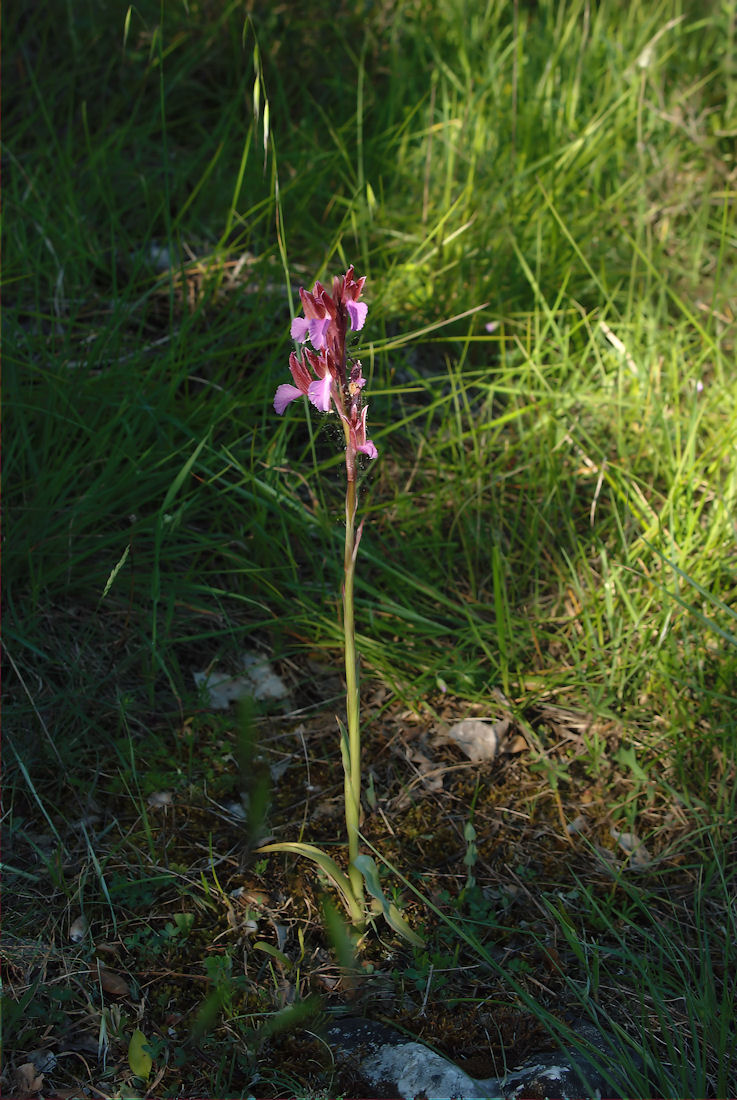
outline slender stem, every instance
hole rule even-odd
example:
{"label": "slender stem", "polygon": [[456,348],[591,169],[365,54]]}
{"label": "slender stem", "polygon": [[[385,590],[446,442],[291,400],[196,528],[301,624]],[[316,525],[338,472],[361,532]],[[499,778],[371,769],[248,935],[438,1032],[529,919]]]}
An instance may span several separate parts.
{"label": "slender stem", "polygon": [[348,739],[348,764],[345,776],[345,809],[349,854],[349,879],[359,905],[363,908],[363,879],[361,873],[352,863],[359,853],[358,836],[360,821],[361,761],[358,673],[355,639],[354,596],[355,555],[355,519],[357,506],[356,483],[350,478],[347,482],[346,497],[345,573],[343,593],[343,617],[345,644],[346,704]]}

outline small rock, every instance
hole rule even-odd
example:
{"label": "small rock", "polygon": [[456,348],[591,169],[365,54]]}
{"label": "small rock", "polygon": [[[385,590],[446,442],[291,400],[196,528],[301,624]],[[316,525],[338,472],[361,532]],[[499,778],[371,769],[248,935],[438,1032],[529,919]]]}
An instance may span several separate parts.
{"label": "small rock", "polygon": [[[400,1097],[407,1100],[423,1095],[428,1099],[453,1097],[476,1098],[504,1096],[508,1100],[524,1096],[526,1100],[543,1100],[547,1097],[575,1096],[601,1094],[614,1097],[612,1086],[585,1056],[576,1051],[569,1053],[546,1052],[530,1058],[521,1066],[501,1077],[474,1079],[450,1061],[416,1041],[411,1041],[390,1026],[370,1020],[346,1017],[338,1019],[327,1027],[326,1036],[338,1064],[343,1063],[359,1074],[375,1097]],[[583,1021],[574,1029],[577,1038],[602,1054],[606,1062],[609,1045],[593,1024]]]}
{"label": "small rock", "polygon": [[622,832],[612,828],[609,833],[616,842],[629,857],[629,867],[634,870],[642,870],[647,868],[652,862],[651,856],[644,844],[634,833]]}
{"label": "small rock", "polygon": [[227,710],[231,703],[243,698],[252,698],[260,702],[275,703],[284,703],[288,698],[288,689],[265,658],[255,652],[247,652],[242,655],[241,661],[244,674],[240,676],[217,672],[212,670],[194,671],[193,677],[197,686],[205,693],[210,708],[220,710]]}
{"label": "small rock", "polygon": [[481,762],[495,759],[501,750],[501,740],[507,733],[511,724],[510,719],[504,719],[497,721],[490,721],[478,719],[467,719],[453,725],[448,732],[447,737],[455,742],[470,759],[475,762]]}
{"label": "small rock", "polygon": [[69,940],[73,943],[81,943],[87,934],[89,926],[86,917],[80,914],[74,921],[70,927],[69,932]]}
{"label": "small rock", "polygon": [[165,791],[158,791],[150,794],[147,800],[148,807],[152,809],[158,809],[165,808],[173,804],[173,797],[171,792]]}
{"label": "small rock", "polygon": [[57,1059],[54,1053],[49,1050],[43,1049],[38,1049],[28,1053],[28,1060],[35,1068],[38,1073],[43,1074],[50,1074],[56,1067],[57,1063]]}

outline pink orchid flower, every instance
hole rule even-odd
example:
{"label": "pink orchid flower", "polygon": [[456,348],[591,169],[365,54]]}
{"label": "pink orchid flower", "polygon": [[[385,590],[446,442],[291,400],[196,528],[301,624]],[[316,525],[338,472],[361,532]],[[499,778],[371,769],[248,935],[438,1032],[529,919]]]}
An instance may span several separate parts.
{"label": "pink orchid flower", "polygon": [[308,349],[304,349],[304,355],[317,378],[314,377],[303,361],[294,352],[290,353],[289,365],[295,385],[283,384],[278,387],[274,399],[274,409],[279,415],[283,414],[288,404],[305,394],[312,404],[322,412],[329,412],[331,405],[331,394],[333,381],[336,373],[331,363],[331,358],[327,352],[318,355]]}
{"label": "pink orchid flower", "polygon": [[374,442],[366,437],[366,419],[368,406],[364,406],[359,413],[349,418],[341,413],[341,418],[348,429],[353,447],[356,451],[364,454],[371,459],[377,458],[378,452]]}
{"label": "pink orchid flower", "polygon": [[365,276],[354,281],[352,265],[344,276],[334,277],[332,296],[318,280],[312,292],[307,291],[301,287],[299,292],[305,316],[295,318],[291,326],[291,336],[300,343],[309,339],[316,351],[333,344],[336,358],[340,358],[340,350],[345,344],[346,318],[352,331],[360,331],[366,320],[368,307],[365,303],[358,301],[365,282]]}
{"label": "pink orchid flower", "polygon": [[274,400],[274,410],[281,416],[292,401],[304,394],[319,411],[328,412],[333,405],[343,421],[346,439],[346,462],[349,482],[355,480],[355,455],[361,453],[372,459],[377,457],[377,447],[366,435],[367,406],[363,406],[361,392],[365,384],[360,361],[348,361],[346,355],[346,338],[348,331],[361,331],[369,308],[360,299],[366,277],[354,278],[354,267],[350,266],[345,275],[333,278],[332,294],[318,280],[311,292],[300,287],[304,316],[295,318],[291,325],[291,336],[300,343],[311,342],[313,350],[305,347],[299,354],[290,353],[289,365],[294,384],[283,384],[277,388]]}

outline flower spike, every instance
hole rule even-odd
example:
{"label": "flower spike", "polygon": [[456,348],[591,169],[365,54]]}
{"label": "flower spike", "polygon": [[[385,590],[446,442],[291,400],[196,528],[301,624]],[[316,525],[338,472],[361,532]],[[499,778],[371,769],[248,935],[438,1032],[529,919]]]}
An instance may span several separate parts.
{"label": "flower spike", "polygon": [[361,453],[372,459],[378,455],[375,445],[366,435],[366,407],[362,405],[362,390],[365,385],[360,361],[348,361],[346,355],[346,338],[348,331],[361,331],[369,308],[360,300],[366,277],[354,278],[354,269],[351,265],[344,275],[333,278],[332,293],[318,280],[311,291],[299,288],[304,316],[294,318],[291,324],[291,335],[300,345],[310,342],[312,346],[290,354],[289,364],[294,384],[283,384],[278,387],[274,400],[275,411],[281,416],[289,404],[303,394],[319,411],[329,412],[333,406],[343,421],[346,440],[346,465],[349,482],[355,480],[356,454]]}

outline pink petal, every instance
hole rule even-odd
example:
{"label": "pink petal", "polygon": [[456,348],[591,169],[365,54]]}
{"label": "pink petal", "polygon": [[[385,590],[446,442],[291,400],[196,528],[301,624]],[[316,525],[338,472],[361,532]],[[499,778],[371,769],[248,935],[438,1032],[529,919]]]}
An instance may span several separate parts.
{"label": "pink petal", "polygon": [[321,318],[309,321],[309,334],[313,347],[317,350],[323,349],[326,343],[325,338],[326,333],[331,321],[330,317]]}
{"label": "pink petal", "polygon": [[277,388],[273,404],[275,410],[277,414],[282,415],[288,405],[297,398],[302,396],[302,391],[296,387],[288,384],[282,384]]}
{"label": "pink petal", "polygon": [[329,412],[331,405],[331,393],[332,379],[329,373],[326,373],[324,377],[311,383],[308,389],[308,397],[312,404],[322,412]]}
{"label": "pink petal", "polygon": [[378,454],[377,448],[371,440],[366,440],[365,444],[357,445],[356,450],[366,455],[370,459],[375,459]]}
{"label": "pink petal", "polygon": [[304,342],[307,338],[309,330],[309,326],[310,322],[305,318],[296,316],[292,322],[290,330],[292,338],[300,342]]}
{"label": "pink petal", "polygon": [[345,304],[351,319],[351,328],[355,331],[359,331],[364,325],[368,310],[366,303],[353,301],[348,300]]}

